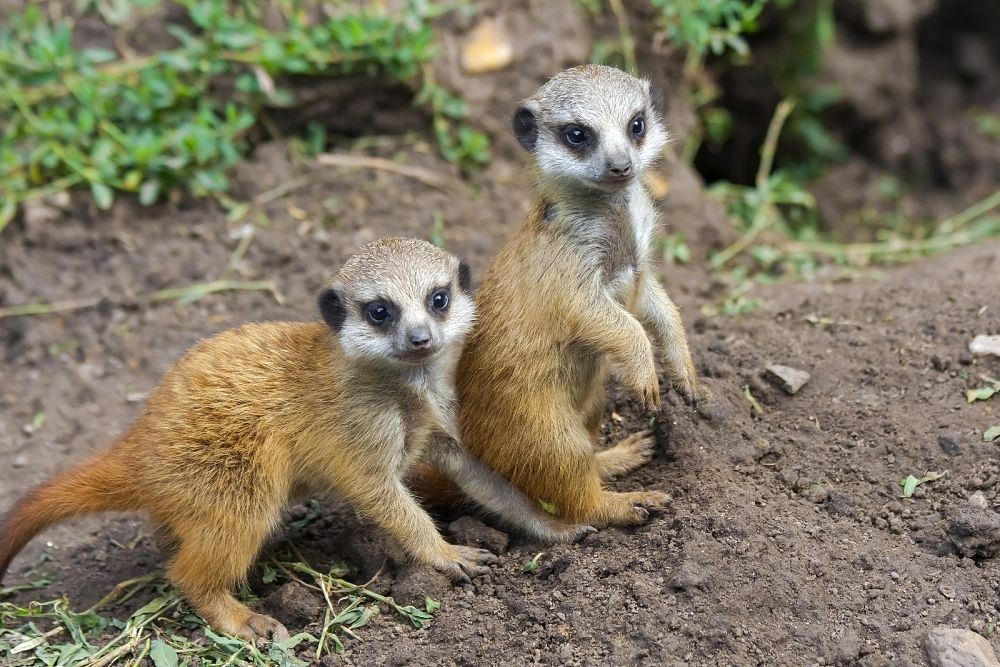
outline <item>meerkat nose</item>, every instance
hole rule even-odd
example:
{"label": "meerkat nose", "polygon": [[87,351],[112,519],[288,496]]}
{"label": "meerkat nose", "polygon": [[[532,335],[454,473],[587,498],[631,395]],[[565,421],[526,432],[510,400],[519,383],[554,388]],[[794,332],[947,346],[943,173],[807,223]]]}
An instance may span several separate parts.
{"label": "meerkat nose", "polygon": [[408,332],[408,339],[411,347],[415,349],[421,349],[429,346],[431,339],[431,333],[429,328],[425,326],[420,327],[415,327]]}
{"label": "meerkat nose", "polygon": [[618,177],[624,177],[631,174],[633,168],[630,158],[626,157],[616,160],[608,159],[607,167],[611,175]]}

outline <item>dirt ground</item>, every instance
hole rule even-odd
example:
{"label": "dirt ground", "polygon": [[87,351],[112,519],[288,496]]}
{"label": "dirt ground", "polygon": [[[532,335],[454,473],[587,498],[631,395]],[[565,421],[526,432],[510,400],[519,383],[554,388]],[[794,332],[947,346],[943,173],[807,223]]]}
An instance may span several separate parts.
{"label": "dirt ground", "polygon": [[[1000,374],[1000,358],[971,357],[966,348],[974,334],[1000,334],[1000,240],[903,266],[756,288],[767,309],[732,317],[704,317],[699,308],[720,292],[705,259],[733,233],[695,174],[682,164],[667,164],[670,191],[663,205],[664,229],[683,232],[694,250],[691,264],[665,267],[663,281],[682,309],[700,377],[712,396],[705,416],[696,415],[671,393],[657,418],[658,454],[652,463],[613,485],[617,489],[665,489],[675,498],[670,508],[639,529],[601,531],[575,544],[542,549],[458,516],[442,517],[442,528],[454,537],[504,550],[499,565],[471,585],[452,587],[435,573],[399,567],[386,544],[333,498],[317,520],[284,536],[314,563],[348,562],[360,581],[383,569],[374,585],[408,602],[430,595],[443,603],[432,624],[418,631],[384,612],[331,665],[610,664],[817,664],[924,665],[923,637],[936,625],[983,631],[1000,617],[1000,497],[1000,453],[981,434],[1000,419],[1000,399],[966,404],[964,391]],[[559,12],[559,3],[539,3],[512,15],[525,67],[472,83],[450,70],[497,138],[494,161],[485,171],[462,178],[423,138],[384,136],[368,152],[432,170],[449,183],[443,190],[386,171],[327,168],[297,155],[286,141],[265,142],[235,174],[237,198],[251,200],[293,182],[301,186],[260,206],[235,226],[211,203],[184,200],[144,210],[125,200],[103,214],[80,196],[52,219],[19,219],[4,232],[0,249],[0,305],[99,297],[97,306],[59,315],[0,319],[0,507],[8,507],[26,489],[104,446],[126,428],[161,375],[195,340],[246,321],[315,318],[314,293],[355,247],[376,237],[401,234],[427,238],[440,215],[446,248],[468,260],[479,277],[527,209],[527,183],[504,123],[514,104],[558,68],[585,57],[588,36],[578,13],[559,24],[562,40],[531,31],[539,12]],[[119,581],[163,567],[161,552],[138,517],[106,516],[83,519],[49,530],[15,560],[8,586],[50,573],[52,585],[14,597],[21,602],[66,594],[77,609],[93,603]],[[226,277],[273,281],[285,299],[280,304],[266,291],[224,292],[187,305],[148,298],[156,290],[220,278],[247,229],[253,229],[250,245]],[[295,629],[317,630],[325,603],[299,586],[255,582],[259,605]],[[604,425],[609,443],[649,420],[616,391]],[[772,362],[807,370],[812,380],[790,397],[761,378]],[[952,212],[974,201],[970,192],[944,185],[933,201]],[[899,480],[927,471],[947,472],[903,500]],[[523,564],[544,550],[535,574],[522,573]],[[748,386],[764,410],[754,415],[743,387]],[[972,194],[999,185],[989,171]]]}

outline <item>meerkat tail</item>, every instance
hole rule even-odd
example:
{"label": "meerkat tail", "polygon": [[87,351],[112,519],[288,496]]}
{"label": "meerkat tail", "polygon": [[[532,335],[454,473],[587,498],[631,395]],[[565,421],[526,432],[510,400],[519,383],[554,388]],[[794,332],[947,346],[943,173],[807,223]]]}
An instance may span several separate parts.
{"label": "meerkat tail", "polygon": [[75,467],[56,476],[40,485],[19,500],[0,522],[0,580],[4,576],[10,563],[29,541],[47,527],[72,517],[104,511],[132,509],[134,504],[130,499],[128,469],[123,465],[114,451],[101,453]]}
{"label": "meerkat tail", "polygon": [[432,508],[441,511],[458,510],[469,506],[470,500],[462,491],[460,487],[444,472],[434,465],[423,463],[418,463],[413,465],[406,475],[405,481],[406,485],[421,502],[423,506]]}

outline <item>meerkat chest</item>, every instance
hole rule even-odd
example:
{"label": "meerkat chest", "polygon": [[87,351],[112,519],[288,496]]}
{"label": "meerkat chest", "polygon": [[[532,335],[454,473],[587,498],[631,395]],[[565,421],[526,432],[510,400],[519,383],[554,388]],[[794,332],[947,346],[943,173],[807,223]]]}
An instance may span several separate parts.
{"label": "meerkat chest", "polygon": [[649,262],[650,248],[655,227],[655,211],[645,192],[636,192],[630,199],[629,204],[612,222],[613,232],[610,236],[605,271],[608,293],[617,301],[629,309],[636,299],[639,284],[639,277]]}
{"label": "meerkat chest", "polygon": [[403,419],[403,454],[404,468],[421,456],[435,435],[441,434],[453,437],[457,435],[456,416],[456,401],[453,390],[449,387],[434,386],[429,387],[420,382],[404,394],[401,405],[401,412]]}

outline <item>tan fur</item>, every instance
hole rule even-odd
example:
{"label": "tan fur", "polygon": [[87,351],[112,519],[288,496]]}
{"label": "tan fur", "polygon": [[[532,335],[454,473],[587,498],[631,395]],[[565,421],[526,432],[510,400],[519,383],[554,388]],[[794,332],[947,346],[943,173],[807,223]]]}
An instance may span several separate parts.
{"label": "tan fur", "polygon": [[[655,211],[639,179],[642,168],[651,161],[646,152],[663,148],[619,138],[636,109],[645,107],[648,143],[666,140],[650,101],[648,84],[612,68],[587,66],[560,73],[524,104],[538,121],[538,139],[531,156],[539,183],[530,215],[493,263],[477,294],[478,319],[458,366],[459,424],[465,447],[530,496],[554,504],[562,518],[599,525],[628,525],[646,520],[649,507],[663,505],[669,497],[662,492],[616,493],[603,489],[601,481],[648,461],[652,443],[648,432],[629,437],[608,451],[595,453],[599,424],[606,402],[605,384],[613,371],[627,391],[649,408],[659,406],[660,396],[652,340],[661,350],[668,373],[685,396],[696,396],[696,377],[679,314],[654,275],[651,258]],[[561,149],[555,136],[566,121],[593,128],[602,142],[592,151],[611,145],[617,160],[630,154],[636,177],[618,189],[577,182],[602,169],[604,157],[597,151],[580,157]]]}
{"label": "tan fur", "polygon": [[484,551],[446,543],[401,480],[410,464],[427,458],[462,482],[464,490],[521,526],[551,539],[573,539],[582,529],[544,522],[535,503],[518,493],[459,448],[455,440],[454,369],[472,313],[471,298],[458,288],[458,260],[420,241],[401,239],[372,243],[352,258],[333,281],[342,291],[351,320],[357,299],[398,296],[430,274],[452,280],[453,317],[468,317],[468,323],[443,321],[445,345],[438,355],[424,364],[396,364],[375,356],[346,352],[336,333],[324,323],[257,323],[223,332],[196,345],[163,377],[134,426],[110,449],[47,482],[20,501],[0,524],[0,576],[27,541],[50,524],[84,513],[108,510],[143,510],[176,541],[177,551],[169,566],[170,578],[212,626],[249,639],[285,636],[285,629],[271,618],[253,613],[231,595],[232,586],[243,578],[266,538],[280,525],[283,510],[291,499],[306,492],[335,490],[348,499],[361,514],[394,536],[409,556],[458,580],[484,573],[496,557]]}

